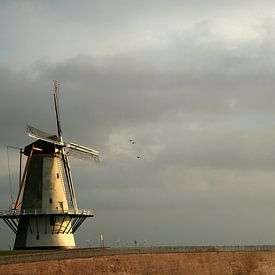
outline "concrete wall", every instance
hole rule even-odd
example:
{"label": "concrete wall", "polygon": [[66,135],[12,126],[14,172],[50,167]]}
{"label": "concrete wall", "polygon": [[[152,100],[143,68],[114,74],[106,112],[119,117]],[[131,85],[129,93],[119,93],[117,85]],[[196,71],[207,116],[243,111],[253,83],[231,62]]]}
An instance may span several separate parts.
{"label": "concrete wall", "polygon": [[148,253],[101,256],[88,258],[44,261],[37,262],[0,265],[0,274],[68,274],[159,274],[227,274],[275,274],[275,251],[259,251],[257,252],[217,252],[177,253]]}

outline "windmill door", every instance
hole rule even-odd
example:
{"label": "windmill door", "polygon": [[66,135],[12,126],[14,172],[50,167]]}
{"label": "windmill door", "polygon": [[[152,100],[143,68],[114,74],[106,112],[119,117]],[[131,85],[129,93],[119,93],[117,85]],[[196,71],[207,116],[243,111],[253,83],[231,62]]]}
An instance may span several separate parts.
{"label": "windmill door", "polygon": [[58,210],[63,212],[64,210],[63,202],[58,202]]}

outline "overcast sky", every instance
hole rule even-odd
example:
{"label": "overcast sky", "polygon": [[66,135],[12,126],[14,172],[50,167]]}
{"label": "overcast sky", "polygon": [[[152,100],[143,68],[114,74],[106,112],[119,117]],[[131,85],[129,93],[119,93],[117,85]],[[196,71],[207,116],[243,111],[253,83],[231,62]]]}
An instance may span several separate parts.
{"label": "overcast sky", "polygon": [[[2,1],[0,5],[0,127],[0,209],[8,209],[11,202],[6,145],[23,146],[32,141],[25,134],[26,122],[48,132],[55,132],[55,119],[51,91],[53,78],[61,82],[60,108],[64,139],[100,150],[102,162],[98,165],[72,160],[73,174],[79,207],[95,210],[96,218],[85,221],[76,235],[77,246],[86,246],[89,239],[93,245],[99,245],[99,234],[104,233],[107,245],[133,245],[135,239],[141,245],[214,245],[275,244],[275,58],[275,1],[159,0],[33,1]],[[18,187],[18,157],[16,152],[10,151],[11,182],[14,198]],[[0,249],[6,249],[13,244],[14,236],[2,220],[1,225]],[[130,144],[129,139],[135,139],[135,144]]]}

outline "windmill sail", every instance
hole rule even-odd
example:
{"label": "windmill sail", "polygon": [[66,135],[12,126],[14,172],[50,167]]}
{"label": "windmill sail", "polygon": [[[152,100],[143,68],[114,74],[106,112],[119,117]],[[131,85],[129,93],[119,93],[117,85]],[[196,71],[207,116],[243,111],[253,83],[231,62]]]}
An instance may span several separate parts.
{"label": "windmill sail", "polygon": [[93,149],[88,148],[74,143],[68,143],[65,145],[68,149],[67,150],[67,155],[70,156],[81,159],[88,160],[92,160],[98,162],[99,160],[99,152]]}
{"label": "windmill sail", "polygon": [[27,123],[26,131],[27,135],[34,138],[39,139],[62,146],[63,144],[58,136],[40,130],[28,124]]}
{"label": "windmill sail", "polygon": [[76,210],[78,209],[76,199],[73,183],[71,172],[71,170],[68,159],[66,154],[62,154],[63,169],[64,169],[66,181],[67,183],[68,190],[70,201],[74,210]]}
{"label": "windmill sail", "polygon": [[87,147],[73,143],[66,143],[62,142],[60,138],[58,136],[45,132],[27,124],[26,132],[29,136],[34,138],[43,140],[66,148],[66,155],[81,159],[88,160],[99,161],[99,152],[93,149],[91,149]]}
{"label": "windmill sail", "polygon": [[54,99],[55,112],[56,116],[56,120],[58,133],[58,136],[62,142],[63,139],[62,138],[62,133],[60,119],[59,102],[59,95],[60,83],[58,81],[54,80],[54,91],[53,95]]}

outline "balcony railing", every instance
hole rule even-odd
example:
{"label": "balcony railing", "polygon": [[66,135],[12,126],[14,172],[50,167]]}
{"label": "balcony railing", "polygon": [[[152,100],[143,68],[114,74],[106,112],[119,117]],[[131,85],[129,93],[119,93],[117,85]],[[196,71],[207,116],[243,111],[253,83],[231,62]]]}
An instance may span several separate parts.
{"label": "balcony railing", "polygon": [[37,215],[50,215],[48,214],[57,215],[76,215],[93,216],[93,214],[94,214],[92,210],[82,209],[76,209],[78,210],[70,209],[24,209],[20,209],[18,210],[0,210],[0,218],[3,218],[8,216]]}

